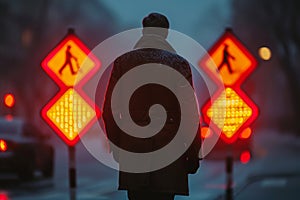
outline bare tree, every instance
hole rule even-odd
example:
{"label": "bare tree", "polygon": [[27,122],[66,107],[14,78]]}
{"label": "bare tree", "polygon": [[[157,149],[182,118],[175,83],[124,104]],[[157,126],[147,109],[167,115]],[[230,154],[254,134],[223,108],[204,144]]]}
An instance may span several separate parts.
{"label": "bare tree", "polygon": [[300,68],[299,64],[300,46],[300,1],[294,0],[257,0],[247,1],[233,0],[234,15],[233,16],[234,26],[238,29],[242,29],[252,41],[259,40],[267,40],[272,47],[273,55],[277,57],[280,66],[287,79],[289,85],[291,98],[293,103],[294,117],[294,121],[293,125],[297,132],[300,132],[300,124],[297,118],[300,112]]}

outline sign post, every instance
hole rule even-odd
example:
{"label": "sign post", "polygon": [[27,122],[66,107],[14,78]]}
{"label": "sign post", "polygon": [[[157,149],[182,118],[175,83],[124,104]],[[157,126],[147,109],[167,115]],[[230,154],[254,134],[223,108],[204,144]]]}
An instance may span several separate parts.
{"label": "sign post", "polygon": [[233,157],[232,155],[228,155],[227,157],[226,155],[226,159],[225,163],[226,169],[225,168],[226,174],[226,186],[225,199],[228,200],[232,200],[233,198]]}
{"label": "sign post", "polygon": [[69,175],[70,197],[71,200],[76,200],[76,173],[75,146],[83,134],[90,128],[100,115],[100,110],[84,93],[82,89],[83,85],[96,73],[100,66],[100,62],[80,40],[75,34],[73,29],[69,29],[67,35],[63,39],[46,57],[41,64],[44,70],[58,85],[60,90],[46,105],[42,110],[42,117],[48,124],[68,146],[69,156]]}
{"label": "sign post", "polygon": [[202,69],[212,78],[219,87],[219,88],[208,102],[202,107],[203,119],[208,124],[212,123],[212,129],[217,132],[221,132],[220,138],[228,145],[229,154],[226,158],[226,174],[227,180],[226,199],[232,199],[233,175],[233,157],[232,144],[238,139],[239,135],[245,137],[245,133],[251,133],[250,126],[257,117],[258,115],[258,109],[254,102],[243,92],[240,86],[246,78],[250,75],[257,65],[257,61],[241,42],[233,33],[231,29],[226,29],[225,33],[223,34],[208,52],[209,56],[202,58],[199,64]]}
{"label": "sign post", "polygon": [[76,198],[76,189],[77,185],[76,174],[76,168],[75,151],[75,147],[73,146],[68,146],[69,160],[69,180],[70,194],[70,198],[71,200],[75,200]]}

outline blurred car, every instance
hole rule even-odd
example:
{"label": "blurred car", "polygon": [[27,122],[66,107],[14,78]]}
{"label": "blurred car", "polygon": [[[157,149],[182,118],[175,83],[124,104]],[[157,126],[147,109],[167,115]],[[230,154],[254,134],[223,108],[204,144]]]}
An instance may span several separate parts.
{"label": "blurred car", "polygon": [[50,137],[41,133],[37,128],[30,124],[26,123],[20,119],[13,119],[9,120],[4,118],[0,118],[0,173],[4,173],[13,172],[17,173],[20,178],[25,179],[29,179],[34,177],[34,173],[38,170],[41,172],[44,177],[53,177],[54,153],[54,149],[47,141]]}
{"label": "blurred car", "polygon": [[[232,155],[235,160],[239,160],[241,163],[245,164],[249,162],[252,157],[252,146],[253,140],[252,135],[252,131],[250,128],[246,128],[245,130],[240,133],[239,134],[238,138],[233,143],[229,144],[222,140],[222,138],[219,138],[216,143],[212,151],[209,153],[208,158],[213,159],[225,159],[228,155]],[[211,137],[211,134],[216,134],[213,130],[209,129],[207,125],[205,124],[203,125],[201,129],[202,129],[201,137],[203,139]]]}

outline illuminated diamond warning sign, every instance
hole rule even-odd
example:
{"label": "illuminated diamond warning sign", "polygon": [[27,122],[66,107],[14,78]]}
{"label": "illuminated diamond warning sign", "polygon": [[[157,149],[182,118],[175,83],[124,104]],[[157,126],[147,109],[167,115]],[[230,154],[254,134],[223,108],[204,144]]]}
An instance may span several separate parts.
{"label": "illuminated diamond warning sign", "polygon": [[207,115],[218,127],[224,133],[227,138],[231,138],[240,127],[250,118],[252,114],[252,110],[234,90],[230,88],[226,88],[224,92],[222,92],[220,96],[214,101],[212,105],[207,111]]}
{"label": "illuminated diamond warning sign", "polygon": [[205,122],[208,123],[212,122],[212,129],[216,132],[221,132],[220,137],[228,144],[233,143],[237,139],[240,132],[248,128],[251,123],[258,117],[258,109],[254,102],[242,91],[240,87],[243,82],[257,66],[257,62],[253,55],[251,54],[237,37],[233,33],[231,29],[227,29],[223,35],[222,35],[208,52],[210,56],[206,55],[199,62],[200,67],[212,78],[219,87],[218,91],[213,96],[202,108],[203,117]]}
{"label": "illuminated diamond warning sign", "polygon": [[82,89],[83,85],[96,73],[100,66],[100,62],[98,60],[90,51],[79,39],[74,33],[74,32],[71,28],[67,35],[46,57],[42,62],[42,67],[51,78],[59,85],[60,89],[59,93],[55,95],[42,110],[42,117],[61,138],[68,146],[74,146],[79,140],[81,135],[83,135],[100,116],[100,110],[85,94]]}
{"label": "illuminated diamond warning sign", "polygon": [[200,65],[212,78],[214,78],[217,83],[221,80],[217,77],[221,76],[222,80],[222,84],[226,86],[232,86],[236,84],[240,83],[254,70],[257,65],[257,61],[247,49],[242,44],[231,32],[232,31],[227,31],[214,45],[208,52],[210,57],[206,56],[201,60]]}
{"label": "illuminated diamond warning sign", "polygon": [[73,88],[69,88],[64,94],[57,96],[57,100],[56,97],[53,105],[50,104],[46,110],[45,114],[45,118],[47,118],[52,124],[53,127],[61,133],[61,136],[66,138],[66,141],[74,142],[74,141],[79,139],[78,137],[89,124],[94,121],[97,115],[95,111]]}
{"label": "illuminated diamond warning sign", "polygon": [[[87,48],[76,36],[72,35],[68,35],[63,41],[59,43],[56,48],[54,48],[42,62],[42,66],[49,76],[56,81],[59,85],[68,86],[68,87],[76,85],[84,79],[89,78],[89,74],[93,74],[95,73],[90,71],[96,71],[99,67],[99,63],[97,59],[93,56]],[[84,67],[80,67],[83,65],[84,63]]]}
{"label": "illuminated diamond warning sign", "polygon": [[239,89],[234,90],[233,88],[227,87],[225,90],[217,92],[211,101],[207,102],[204,106],[202,110],[204,116],[203,116],[206,122],[213,121],[213,127],[216,131],[221,129],[221,138],[229,143],[234,142],[238,135],[239,134],[235,134],[245,128],[255,120],[258,114],[258,110],[255,104]]}

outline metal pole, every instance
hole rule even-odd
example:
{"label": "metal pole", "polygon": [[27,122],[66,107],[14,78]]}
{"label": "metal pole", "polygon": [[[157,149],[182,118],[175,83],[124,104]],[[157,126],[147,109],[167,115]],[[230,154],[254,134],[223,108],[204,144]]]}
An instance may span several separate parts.
{"label": "metal pole", "polygon": [[76,189],[77,185],[76,180],[76,170],[75,153],[75,148],[74,146],[70,146],[68,147],[69,155],[69,180],[70,196],[70,200],[76,200]]}
{"label": "metal pole", "polygon": [[231,154],[226,157],[226,186],[225,199],[228,200],[233,200],[233,158],[232,153],[229,153]]}

